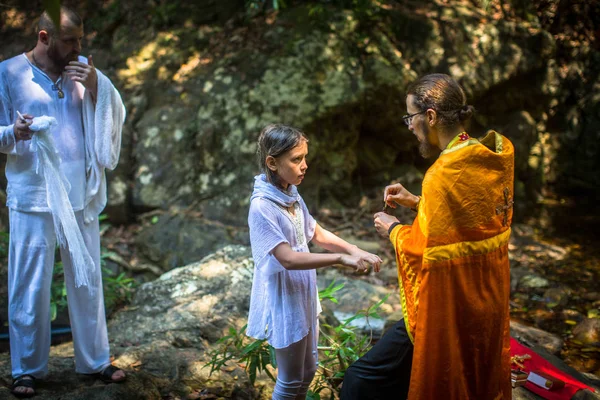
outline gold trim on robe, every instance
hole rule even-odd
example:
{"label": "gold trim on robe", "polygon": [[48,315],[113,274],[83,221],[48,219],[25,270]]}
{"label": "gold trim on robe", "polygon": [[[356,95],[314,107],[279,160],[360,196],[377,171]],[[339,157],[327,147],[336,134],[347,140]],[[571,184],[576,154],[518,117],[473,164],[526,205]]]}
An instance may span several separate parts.
{"label": "gold trim on robe", "polygon": [[508,254],[508,245],[513,209],[506,196],[514,199],[514,149],[510,140],[491,130],[481,141],[471,138],[462,142],[458,141],[443,152],[427,172],[423,180],[422,194],[417,215],[412,225],[397,225],[390,234],[390,240],[395,247],[400,296],[407,330],[414,347],[408,400],[451,399],[511,399],[509,347],[509,310],[510,276]]}

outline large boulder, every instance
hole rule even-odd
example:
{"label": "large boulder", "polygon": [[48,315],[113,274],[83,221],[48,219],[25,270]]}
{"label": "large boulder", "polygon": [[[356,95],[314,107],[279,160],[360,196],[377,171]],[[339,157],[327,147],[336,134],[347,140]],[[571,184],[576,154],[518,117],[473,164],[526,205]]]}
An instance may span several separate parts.
{"label": "large boulder", "polygon": [[144,284],[137,291],[130,305],[124,310],[115,315],[109,326],[110,339],[116,343],[130,343],[138,345],[164,340],[178,347],[194,347],[203,348],[208,343],[214,343],[220,338],[229,326],[241,327],[247,317],[253,273],[253,264],[248,248],[241,246],[229,246],[196,263],[169,271],[155,281]]}
{"label": "large boulder", "polygon": [[[405,87],[418,76],[431,71],[450,72],[462,82],[470,96],[484,101],[488,92],[547,68],[547,62],[554,52],[553,38],[539,27],[499,21],[483,23],[480,11],[472,7],[432,8],[426,18],[401,7],[381,11],[377,22],[367,25],[353,12],[328,8],[327,17],[309,16],[310,8],[301,6],[284,10],[270,24],[258,24],[229,32],[226,51],[209,52],[203,45],[206,34],[197,32],[200,48],[193,52],[171,50],[174,42],[189,43],[186,32],[162,36],[130,59],[141,64],[138,73],[130,66],[120,71],[127,85],[160,79],[162,92],[149,98],[148,108],[135,127],[138,138],[133,151],[136,161],[132,199],[135,207],[159,207],[172,203],[191,204],[198,199],[204,199],[200,206],[207,217],[239,223],[244,221],[255,167],[256,139],[261,128],[269,123],[282,122],[303,128],[311,138],[309,169],[303,192],[314,206],[328,202],[353,204],[357,199],[356,185],[377,187],[396,177],[402,164],[422,163],[416,159],[416,142],[402,127]],[[159,68],[160,62],[181,67]],[[170,79],[178,82],[175,87],[163,84]],[[507,98],[497,94],[497,102]],[[211,32],[220,39],[220,32]]]}
{"label": "large boulder", "polygon": [[177,267],[191,264],[198,261],[228,244],[249,244],[248,229],[244,228],[227,226],[201,217],[195,213],[183,210],[176,212],[168,212],[153,216],[144,223],[136,236],[136,247],[139,253],[150,262],[158,266],[165,272]]}

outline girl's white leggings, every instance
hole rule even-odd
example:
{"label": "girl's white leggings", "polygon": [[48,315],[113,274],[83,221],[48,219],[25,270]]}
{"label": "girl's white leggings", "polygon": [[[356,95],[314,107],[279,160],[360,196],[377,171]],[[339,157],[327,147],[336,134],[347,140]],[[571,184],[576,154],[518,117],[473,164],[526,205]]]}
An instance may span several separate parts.
{"label": "girl's white leggings", "polygon": [[311,327],[308,334],[301,340],[283,349],[276,349],[276,357],[278,369],[278,375],[272,398],[274,400],[305,400],[309,386],[317,370],[317,356],[318,326],[315,333],[315,327]]}

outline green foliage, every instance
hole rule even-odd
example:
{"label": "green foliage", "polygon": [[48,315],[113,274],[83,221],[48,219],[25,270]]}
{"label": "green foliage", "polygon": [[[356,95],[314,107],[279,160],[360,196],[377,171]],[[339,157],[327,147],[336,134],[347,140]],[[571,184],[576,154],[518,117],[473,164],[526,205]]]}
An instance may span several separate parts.
{"label": "green foliage", "polygon": [[[133,278],[127,277],[124,272],[117,274],[106,268],[106,260],[115,254],[109,251],[104,246],[101,250],[101,260],[105,306],[109,310],[127,303],[131,300],[136,284]],[[54,266],[51,287],[51,298],[50,302],[51,320],[54,321],[59,313],[63,311],[67,306],[67,293],[64,276],[64,269],[62,261],[57,261]],[[5,232],[0,232],[0,263],[7,265],[9,238],[9,233]],[[99,218],[100,222],[106,220],[106,216],[102,214]]]}
{"label": "green foliage", "polygon": [[308,3],[309,11],[309,15],[323,17],[327,17],[327,11],[333,8],[351,10],[359,20],[369,20],[375,17],[379,9],[378,3],[373,0],[314,0],[309,2],[294,0],[288,0],[284,2],[283,0],[246,0],[246,11],[250,14],[255,14],[263,11],[266,9],[280,10],[292,5],[298,5]]}
{"label": "green foliage", "polygon": [[210,360],[204,367],[210,366],[210,376],[214,372],[219,370],[232,360],[240,364],[245,365],[245,370],[248,374],[251,383],[254,384],[256,379],[257,374],[263,371],[274,381],[276,380],[267,366],[271,365],[273,369],[277,367],[275,353],[275,349],[264,340],[254,340],[245,335],[247,324],[237,331],[234,327],[229,327],[229,334],[220,339],[216,344],[221,346],[209,353]]}
{"label": "green foliage", "polygon": [[58,313],[63,310],[67,307],[67,295],[66,286],[64,280],[64,270],[62,261],[58,261],[54,266],[53,276],[51,286],[51,298],[50,302],[51,314],[51,320],[54,321],[57,317]]}
{"label": "green foliage", "polygon": [[57,31],[60,31],[60,14],[61,0],[43,0],[43,7],[47,13],[48,13],[57,29]]}
{"label": "green foliage", "polygon": [[491,2],[491,0],[479,0],[480,6],[485,12],[488,12],[490,8]]}
{"label": "green foliage", "polygon": [[344,284],[335,285],[335,281],[332,281],[332,282],[328,287],[324,289],[319,292],[319,297],[320,301],[323,301],[328,300],[336,304],[339,303],[337,299],[334,295],[337,291],[341,290],[344,286]]}
{"label": "green foliage", "polygon": [[[375,304],[363,310],[359,310],[355,315],[344,320],[336,327],[324,324],[320,328],[320,341],[325,342],[325,346],[320,346],[319,349],[323,355],[319,361],[320,371],[317,375],[313,383],[313,390],[311,393],[313,399],[320,399],[320,393],[327,389],[331,394],[330,399],[334,399],[333,394],[337,390],[343,379],[346,369],[369,350],[372,340],[372,330],[368,336],[359,334],[356,328],[351,324],[358,319],[365,318],[368,325],[369,319],[381,319],[381,316],[377,312],[381,306],[387,299],[389,295],[387,295]],[[326,290],[332,288],[332,284]]]}
{"label": "green foliage", "polygon": [[[319,346],[320,353],[324,356],[319,358],[319,370],[313,383],[313,389],[307,394],[307,399],[320,400],[323,392],[329,392],[332,400],[342,380],[346,369],[367,351],[371,343],[372,335],[361,335],[351,323],[360,318],[366,318],[368,323],[369,318],[381,318],[377,311],[389,296],[385,296],[382,300],[364,310],[345,320],[339,325],[334,327],[326,324],[320,325],[320,341],[323,346]],[[275,382],[271,369],[277,368],[275,350],[264,340],[251,339],[245,335],[246,325],[239,329],[229,327],[229,334],[220,339],[216,348],[208,354],[210,359],[206,366],[211,366],[210,374],[221,369],[230,361],[244,366],[251,383],[255,383],[257,374],[263,371]],[[334,294],[343,288],[344,284],[337,285],[333,281],[329,286],[318,293],[321,301],[327,300],[337,303]]]}
{"label": "green foliage", "polygon": [[[127,277],[125,273],[116,274],[105,267],[106,261],[113,253],[104,248],[101,248],[101,261],[105,308],[109,310],[126,303],[130,301],[134,291],[136,283],[133,278]],[[51,321],[55,320],[59,312],[62,312],[67,306],[67,292],[64,277],[64,269],[62,261],[55,262],[51,287]]]}
{"label": "green foliage", "polygon": [[153,25],[161,27],[166,26],[170,26],[173,21],[177,19],[178,14],[180,5],[176,2],[168,1],[161,1],[161,3],[150,9],[151,18],[152,18]]}
{"label": "green foliage", "polygon": [[246,0],[246,11],[252,12],[261,11],[269,7],[275,10],[279,10],[280,8],[284,8],[286,4],[284,0]]}
{"label": "green foliage", "polygon": [[[107,309],[111,309],[130,302],[133,295],[136,284],[135,280],[132,278],[127,276],[125,272],[117,274],[104,267],[102,268],[103,278],[103,283],[105,307]],[[106,257],[110,252],[103,251],[102,257]]]}
{"label": "green foliage", "polygon": [[5,262],[6,258],[7,260],[8,254],[9,234],[6,232],[0,232],[0,260]]}

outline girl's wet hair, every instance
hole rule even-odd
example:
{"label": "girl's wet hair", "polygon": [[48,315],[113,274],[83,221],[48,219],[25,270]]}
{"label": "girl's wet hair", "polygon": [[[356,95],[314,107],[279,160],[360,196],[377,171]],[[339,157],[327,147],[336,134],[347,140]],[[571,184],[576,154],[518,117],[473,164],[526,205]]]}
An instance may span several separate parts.
{"label": "girl's wet hair", "polygon": [[278,180],[277,174],[268,168],[265,160],[269,156],[276,158],[291,150],[303,141],[309,142],[307,138],[303,132],[296,128],[280,124],[273,124],[265,127],[261,132],[258,139],[258,162],[261,172],[265,173],[268,181],[275,184]]}
{"label": "girl's wet hair", "polygon": [[440,125],[448,127],[455,126],[471,118],[475,110],[473,106],[467,104],[465,92],[458,82],[448,75],[444,74],[430,74],[422,77],[410,85],[406,95],[413,95],[416,106],[422,111],[429,109],[435,110],[438,116]]}

